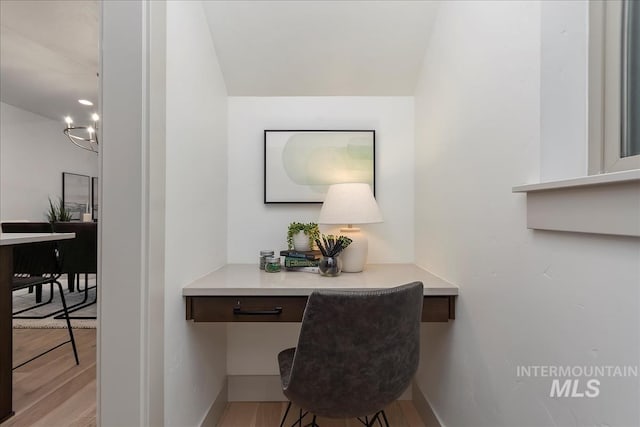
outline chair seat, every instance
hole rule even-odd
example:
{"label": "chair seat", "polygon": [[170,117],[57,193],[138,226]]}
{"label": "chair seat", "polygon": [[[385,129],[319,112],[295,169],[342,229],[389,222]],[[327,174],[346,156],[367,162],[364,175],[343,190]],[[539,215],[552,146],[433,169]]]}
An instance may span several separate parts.
{"label": "chair seat", "polygon": [[289,348],[282,351],[278,354],[278,360],[282,385],[284,390],[288,387],[291,371],[292,366],[295,353],[295,347],[293,348]]}
{"label": "chair seat", "polygon": [[23,289],[32,286],[40,285],[55,282],[55,277],[48,277],[36,275],[34,276],[28,276],[24,277],[16,276],[13,277],[11,286],[13,291]]}

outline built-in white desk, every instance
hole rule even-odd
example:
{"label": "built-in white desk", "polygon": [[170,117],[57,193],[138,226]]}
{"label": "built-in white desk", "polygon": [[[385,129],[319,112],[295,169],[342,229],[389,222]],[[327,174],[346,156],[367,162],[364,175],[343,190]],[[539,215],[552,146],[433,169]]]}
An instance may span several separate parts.
{"label": "built-in white desk", "polygon": [[197,280],[183,288],[183,295],[186,299],[186,319],[198,322],[301,322],[308,295],[315,289],[363,290],[384,289],[420,280],[424,284],[423,322],[445,322],[455,318],[455,299],[458,294],[458,287],[413,264],[369,264],[362,273],[343,273],[336,277],[325,277],[315,273],[282,271],[277,273],[269,273],[259,269],[257,265],[249,264],[229,264]]}
{"label": "built-in white desk", "polygon": [[11,286],[13,273],[13,245],[61,240],[75,238],[75,233],[0,233],[0,368],[0,423],[7,419],[13,414],[12,407],[12,294]]}

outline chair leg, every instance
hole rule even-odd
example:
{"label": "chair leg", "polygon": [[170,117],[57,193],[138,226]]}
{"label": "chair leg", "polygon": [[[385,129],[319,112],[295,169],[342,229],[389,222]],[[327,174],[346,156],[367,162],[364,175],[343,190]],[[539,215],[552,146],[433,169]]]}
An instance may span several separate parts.
{"label": "chair leg", "polygon": [[63,310],[66,314],[65,319],[67,324],[67,328],[69,335],[69,340],[62,342],[51,348],[33,357],[28,360],[23,362],[18,365],[13,367],[12,370],[15,370],[38,358],[43,356],[68,343],[71,343],[75,359],[76,365],[79,365],[79,360],[75,340],[72,329],[68,314],[66,302],[63,291],[62,286],[58,281],[56,281],[61,297],[62,304],[63,306]]}
{"label": "chair leg", "polygon": [[374,414],[374,416],[370,419],[366,416],[364,417],[364,421],[361,417],[356,418],[366,427],[374,427],[376,420],[380,426],[383,427],[382,420],[383,418],[386,425],[386,427],[389,427],[388,421],[386,417],[386,415],[383,410],[381,410]]}
{"label": "chair leg", "polygon": [[367,427],[373,427],[377,419],[379,422],[379,418],[378,416],[379,412],[375,414],[374,415],[369,422],[369,420],[367,420]]}
{"label": "chair leg", "polygon": [[382,411],[380,411],[376,413],[372,419],[371,423],[371,427],[373,427],[375,422],[376,421],[377,421],[379,426],[382,427],[384,427],[382,423],[382,417],[380,416],[381,412]]}
{"label": "chair leg", "polygon": [[[97,289],[93,301],[87,303],[88,297],[88,293],[89,289],[93,289],[98,286],[88,286],[88,274],[85,274],[85,283],[84,296],[82,301],[75,304],[69,307],[69,313],[73,313],[97,303]],[[69,317],[72,319],[96,319],[96,316],[75,316],[73,315]],[[56,314],[55,318],[60,319],[64,316],[61,314],[57,314],[63,312],[60,310],[49,315],[53,315]],[[78,292],[80,291],[79,280],[77,288]]]}
{"label": "chair leg", "polygon": [[381,410],[380,413],[381,413],[385,423],[386,427],[389,427],[389,423],[388,421],[385,413],[384,410]]}
{"label": "chair leg", "polygon": [[76,274],[74,273],[68,273],[67,278],[68,288],[69,292],[73,292],[75,289],[75,284]]}
{"label": "chair leg", "polygon": [[[19,314],[47,305],[53,301],[53,282],[50,285],[50,291],[48,300],[45,303],[41,302],[41,293],[40,296],[40,302],[37,297],[36,300],[37,304],[14,312],[12,314],[15,318],[34,319],[42,319],[48,317],[53,314],[49,314],[42,316],[15,316]],[[36,285],[36,293],[39,288],[41,292],[42,285]]]}
{"label": "chair leg", "polygon": [[[308,411],[304,411],[301,407],[299,410],[299,415],[297,420],[293,423],[291,427],[300,426],[298,427],[303,427],[302,421],[307,414],[309,413]],[[280,424],[280,427],[283,427],[289,411],[292,405],[292,404],[291,400],[288,404],[287,408],[283,417]],[[314,420],[312,423],[305,426],[304,427],[315,425],[317,426],[318,425],[313,423],[315,423],[315,414],[314,416]]]}
{"label": "chair leg", "polygon": [[285,412],[280,424],[280,427],[283,427],[289,411],[291,407],[292,403],[293,402],[289,401]]}
{"label": "chair leg", "polygon": [[316,415],[313,415],[313,418],[311,423],[306,426],[307,427],[319,427],[317,423],[316,422]]}
{"label": "chair leg", "polygon": [[63,290],[62,285],[58,282],[56,282],[59,290],[63,307],[66,322],[70,340],[72,345],[75,360],[77,365],[79,365],[79,360],[75,341],[71,324],[69,319],[69,315]]}

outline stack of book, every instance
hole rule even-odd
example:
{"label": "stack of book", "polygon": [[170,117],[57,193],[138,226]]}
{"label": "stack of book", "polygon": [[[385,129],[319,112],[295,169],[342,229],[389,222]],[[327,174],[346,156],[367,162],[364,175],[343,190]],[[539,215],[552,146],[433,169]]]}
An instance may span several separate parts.
{"label": "stack of book", "polygon": [[319,250],[311,251],[282,250],[279,255],[284,257],[284,266],[287,271],[300,271],[318,273],[318,265],[320,260],[321,254]]}

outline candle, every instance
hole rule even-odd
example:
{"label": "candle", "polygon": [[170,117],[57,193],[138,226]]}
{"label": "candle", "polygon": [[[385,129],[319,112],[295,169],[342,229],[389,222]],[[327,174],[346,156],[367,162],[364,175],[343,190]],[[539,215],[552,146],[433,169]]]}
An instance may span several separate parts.
{"label": "candle", "polygon": [[92,222],[92,217],[91,213],[83,213],[82,216],[82,221],[85,222]]}

